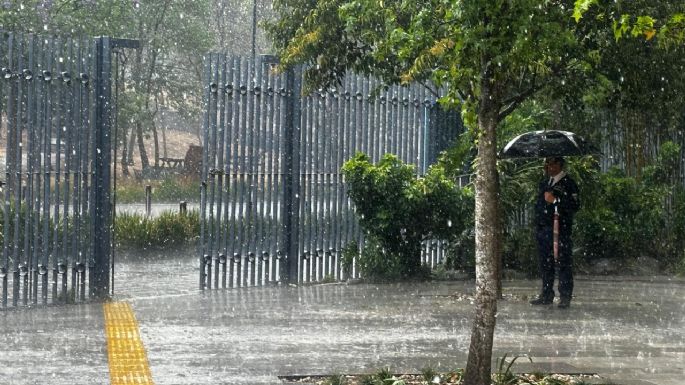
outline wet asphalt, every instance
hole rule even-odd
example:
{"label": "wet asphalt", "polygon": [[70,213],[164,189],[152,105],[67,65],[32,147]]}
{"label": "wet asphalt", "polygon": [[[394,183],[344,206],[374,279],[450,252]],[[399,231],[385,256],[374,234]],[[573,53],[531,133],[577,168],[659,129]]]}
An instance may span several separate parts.
{"label": "wet asphalt", "polygon": [[[415,373],[428,366],[442,372],[465,366],[471,327],[473,280],[374,285],[354,283],[231,289],[202,292],[198,289],[198,263],[194,257],[152,256],[139,261],[119,260],[115,267],[114,300],[130,302],[136,315],[155,384],[281,384],[279,377],[339,373],[370,373],[384,367],[398,373]],[[534,372],[599,373],[602,383],[633,385],[685,385],[685,280],[665,277],[578,277],[571,309],[528,305],[529,298],[537,292],[537,280],[510,280],[504,282],[504,299],[499,302],[493,357],[528,355],[534,363],[522,358],[516,361],[514,372]],[[110,384],[102,303],[62,306],[45,306],[0,311],[0,384]]]}

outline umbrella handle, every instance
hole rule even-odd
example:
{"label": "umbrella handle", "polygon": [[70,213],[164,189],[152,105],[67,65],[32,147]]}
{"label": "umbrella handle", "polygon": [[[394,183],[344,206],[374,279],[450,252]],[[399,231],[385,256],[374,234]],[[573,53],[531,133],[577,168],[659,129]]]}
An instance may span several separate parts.
{"label": "umbrella handle", "polygon": [[555,210],[553,216],[553,254],[555,262],[558,262],[559,258],[559,215],[558,210],[555,204]]}

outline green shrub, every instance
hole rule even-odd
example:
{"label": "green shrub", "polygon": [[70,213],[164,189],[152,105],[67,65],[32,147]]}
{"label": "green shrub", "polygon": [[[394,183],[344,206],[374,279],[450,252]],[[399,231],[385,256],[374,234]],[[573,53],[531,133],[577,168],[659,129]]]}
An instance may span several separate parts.
{"label": "green shrub", "polygon": [[423,274],[420,261],[422,241],[435,238],[453,240],[463,233],[468,224],[472,222],[472,195],[468,189],[459,189],[452,180],[446,177],[444,168],[433,166],[424,177],[416,177],[414,166],[403,164],[395,155],[387,154],[374,166],[367,155],[359,153],[343,165],[343,172],[349,187],[348,194],[355,205],[360,224],[365,232],[365,244],[359,260],[359,265],[362,273],[368,278],[396,279],[419,276]]}
{"label": "green shrub", "polygon": [[147,248],[151,247],[155,248],[172,247],[178,245],[187,244],[196,238],[200,232],[199,212],[195,211],[191,211],[186,214],[182,214],[173,212],[164,212],[159,217],[148,218],[139,214],[122,214],[117,216],[115,220],[116,244],[120,246],[135,248]]}

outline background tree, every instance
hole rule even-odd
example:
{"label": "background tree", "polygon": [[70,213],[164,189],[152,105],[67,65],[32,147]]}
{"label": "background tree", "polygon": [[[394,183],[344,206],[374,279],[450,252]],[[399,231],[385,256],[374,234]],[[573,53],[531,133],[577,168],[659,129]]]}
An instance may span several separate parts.
{"label": "background tree", "polygon": [[210,0],[187,1],[175,0],[155,0],[139,1],[123,0],[103,1],[89,0],[19,1],[5,1],[0,9],[0,22],[5,30],[17,32],[29,32],[72,37],[108,36],[139,40],[142,46],[134,52],[121,52],[123,57],[119,67],[122,90],[118,105],[120,130],[118,140],[123,149],[122,164],[125,173],[135,145],[139,151],[143,168],[149,167],[149,160],[142,140],[152,134],[155,166],[160,156],[159,135],[154,121],[160,104],[173,108],[183,115],[196,117],[200,114],[201,98],[202,55],[212,46],[213,37],[207,27],[210,16]]}

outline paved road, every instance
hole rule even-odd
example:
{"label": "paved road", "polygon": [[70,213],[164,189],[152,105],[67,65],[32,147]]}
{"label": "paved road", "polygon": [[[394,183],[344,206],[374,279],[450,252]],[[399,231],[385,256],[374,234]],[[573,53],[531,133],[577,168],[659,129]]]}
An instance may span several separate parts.
{"label": "paved road", "polygon": [[[196,258],[168,256],[148,256],[142,261],[122,261],[116,269],[115,300],[129,302],[138,322],[155,384],[279,384],[278,376],[286,375],[369,372],[385,366],[399,372],[416,372],[427,365],[444,371],[465,365],[470,328],[472,281],[440,282],[384,285],[336,284],[301,287],[249,288],[199,293]],[[621,278],[580,278],[576,284],[576,297],[569,310],[560,310],[553,306],[531,307],[526,299],[536,291],[537,281],[505,281],[505,299],[500,302],[494,355],[529,354],[540,369],[573,372],[599,373],[619,384],[683,385],[685,376],[685,281],[662,278],[649,279]],[[93,304],[41,307],[0,312],[0,384],[109,384],[108,363],[102,304]],[[522,364],[520,371],[533,369]]]}

